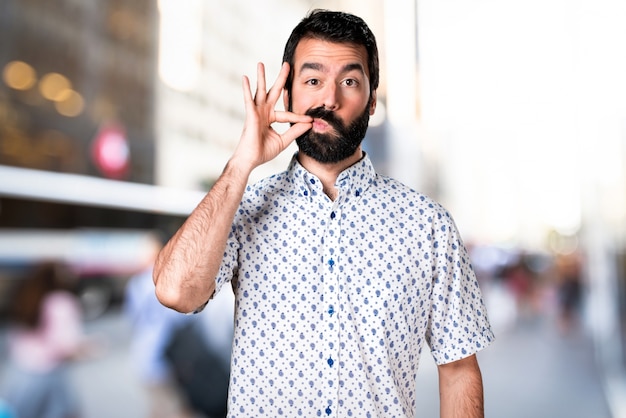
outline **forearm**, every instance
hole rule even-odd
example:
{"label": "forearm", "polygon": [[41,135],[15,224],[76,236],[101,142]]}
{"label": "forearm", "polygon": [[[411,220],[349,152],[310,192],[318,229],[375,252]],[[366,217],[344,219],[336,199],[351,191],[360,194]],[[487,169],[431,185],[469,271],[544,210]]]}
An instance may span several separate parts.
{"label": "forearm", "polygon": [[181,312],[191,312],[207,301],[213,294],[215,287],[215,278],[222,260],[226,243],[235,213],[241,200],[251,170],[237,165],[231,159],[219,179],[190,215],[183,225],[163,248],[156,259],[153,276],[156,288],[157,297],[164,305]]}
{"label": "forearm", "polygon": [[482,376],[475,355],[450,364],[439,366],[440,415],[441,418],[484,418],[484,406]]}

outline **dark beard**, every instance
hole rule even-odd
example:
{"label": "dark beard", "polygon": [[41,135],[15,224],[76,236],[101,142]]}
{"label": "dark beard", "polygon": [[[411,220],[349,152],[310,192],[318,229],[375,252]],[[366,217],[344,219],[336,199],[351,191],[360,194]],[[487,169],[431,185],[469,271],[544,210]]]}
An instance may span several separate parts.
{"label": "dark beard", "polygon": [[369,117],[369,102],[363,113],[358,117],[347,127],[342,120],[338,118],[334,112],[321,107],[307,110],[305,114],[315,118],[322,119],[332,126],[336,132],[328,134],[318,133],[311,130],[308,131],[296,139],[299,151],[308,156],[321,163],[335,163],[346,159],[355,153],[365,136],[368,127]]}

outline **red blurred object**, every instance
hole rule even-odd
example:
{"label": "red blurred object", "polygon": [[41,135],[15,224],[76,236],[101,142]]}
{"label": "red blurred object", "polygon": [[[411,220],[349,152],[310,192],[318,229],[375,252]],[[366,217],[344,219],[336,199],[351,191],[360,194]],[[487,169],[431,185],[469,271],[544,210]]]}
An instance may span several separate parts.
{"label": "red blurred object", "polygon": [[122,179],[126,177],[129,171],[130,163],[130,152],[126,136],[126,132],[124,128],[117,124],[108,124],[102,126],[95,137],[92,146],[92,157],[95,164],[98,169],[105,177],[113,179]]}

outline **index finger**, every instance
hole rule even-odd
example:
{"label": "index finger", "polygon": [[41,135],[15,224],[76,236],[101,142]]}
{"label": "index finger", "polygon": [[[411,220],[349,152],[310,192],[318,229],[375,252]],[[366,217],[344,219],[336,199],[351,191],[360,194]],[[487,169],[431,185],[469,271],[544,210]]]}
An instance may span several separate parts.
{"label": "index finger", "polygon": [[314,120],[311,116],[302,114],[297,114],[292,112],[284,111],[276,111],[275,114],[276,122],[283,123],[310,123]]}
{"label": "index finger", "polygon": [[255,102],[258,104],[257,100],[261,102],[261,103],[265,101],[266,89],[265,68],[263,63],[259,62],[257,65],[257,85],[255,95]]}
{"label": "index finger", "polygon": [[289,75],[290,67],[288,63],[284,62],[281,67],[281,69],[273,85],[270,89],[268,93],[268,101],[275,103],[277,102],[284,87],[288,76]]}

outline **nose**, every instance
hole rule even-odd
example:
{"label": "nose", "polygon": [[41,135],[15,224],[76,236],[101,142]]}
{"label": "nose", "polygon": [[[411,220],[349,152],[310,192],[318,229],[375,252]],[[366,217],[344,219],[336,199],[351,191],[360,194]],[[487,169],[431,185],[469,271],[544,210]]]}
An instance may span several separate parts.
{"label": "nose", "polygon": [[324,86],[322,99],[322,106],[329,110],[338,110],[340,100],[338,96],[339,91],[337,87],[334,83],[330,83]]}

